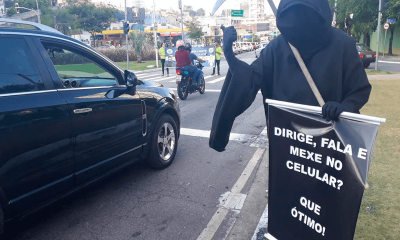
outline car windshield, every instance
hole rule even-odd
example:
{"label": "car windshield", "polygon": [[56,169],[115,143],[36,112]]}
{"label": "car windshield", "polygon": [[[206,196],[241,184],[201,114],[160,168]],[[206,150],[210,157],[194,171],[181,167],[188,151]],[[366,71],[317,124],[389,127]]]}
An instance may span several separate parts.
{"label": "car windshield", "polygon": [[370,48],[364,45],[360,45],[362,44],[358,45],[357,46],[358,51],[372,51]]}

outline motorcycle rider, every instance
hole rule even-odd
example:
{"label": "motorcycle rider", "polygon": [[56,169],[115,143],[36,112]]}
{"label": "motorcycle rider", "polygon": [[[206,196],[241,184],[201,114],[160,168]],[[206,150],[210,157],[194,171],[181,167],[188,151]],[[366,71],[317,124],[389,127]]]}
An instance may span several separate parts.
{"label": "motorcycle rider", "polygon": [[[196,60],[202,63],[205,60],[203,60],[193,53],[191,52],[192,48],[191,44],[190,43],[186,43],[185,45],[185,49],[189,52],[189,56],[192,63],[194,66],[194,60]],[[202,70],[197,68],[198,76],[196,80],[198,86],[200,86],[201,82],[202,74],[203,74]]]}
{"label": "motorcycle rider", "polygon": [[178,51],[175,52],[176,66],[178,68],[183,68],[189,72],[193,77],[196,81],[197,83],[198,73],[197,68],[194,66],[193,65],[190,59],[190,57],[189,52],[185,49],[185,45],[183,41],[182,40],[178,40],[176,43],[176,48],[177,46]]}

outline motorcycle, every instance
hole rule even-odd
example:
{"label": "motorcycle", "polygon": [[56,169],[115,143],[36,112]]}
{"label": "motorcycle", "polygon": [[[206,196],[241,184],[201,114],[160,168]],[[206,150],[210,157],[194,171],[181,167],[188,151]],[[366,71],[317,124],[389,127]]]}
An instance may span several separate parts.
{"label": "motorcycle", "polygon": [[[188,94],[199,92],[200,94],[204,94],[205,90],[205,82],[203,73],[202,76],[200,83],[200,86],[195,86],[191,83],[194,81],[191,75],[188,71],[183,68],[176,68],[177,80],[176,78],[177,89],[178,95],[181,100],[185,100],[187,98]],[[195,65],[198,69],[202,70],[203,67],[201,63],[197,62]]]}

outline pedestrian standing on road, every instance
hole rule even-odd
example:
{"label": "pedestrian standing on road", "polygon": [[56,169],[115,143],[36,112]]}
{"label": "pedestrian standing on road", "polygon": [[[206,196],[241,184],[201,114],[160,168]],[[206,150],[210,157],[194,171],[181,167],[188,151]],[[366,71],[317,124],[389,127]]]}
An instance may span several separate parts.
{"label": "pedestrian standing on road", "polygon": [[[366,104],[370,96],[371,88],[362,63],[357,52],[355,40],[341,30],[331,26],[332,20],[332,14],[327,0],[281,0],[277,13],[276,23],[281,34],[273,40],[261,51],[260,56],[250,65],[236,58],[232,50],[232,43],[237,40],[237,33],[234,27],[224,28],[224,52],[229,68],[224,84],[221,91],[214,115],[209,143],[210,147],[218,151],[224,151],[229,139],[229,135],[235,118],[242,113],[251,105],[260,89],[264,100],[268,98],[283,101],[309,105],[320,106],[311,89],[288,43],[297,48],[325,103],[322,109],[322,115],[327,120],[337,120],[340,114],[344,111],[356,113]],[[268,120],[268,105],[263,101],[266,119]]]}
{"label": "pedestrian standing on road", "polygon": [[[159,56],[161,61],[162,69],[162,75],[160,76],[164,76],[165,59],[165,43],[163,43],[161,48],[159,50]],[[167,76],[169,76],[169,69],[170,68],[166,67]]]}
{"label": "pedestrian standing on road", "polygon": [[223,53],[222,49],[219,44],[219,42],[216,42],[215,55],[215,64],[213,68],[213,72],[212,75],[215,75],[215,65],[217,66],[217,70],[219,76],[220,74],[220,64],[221,54]]}

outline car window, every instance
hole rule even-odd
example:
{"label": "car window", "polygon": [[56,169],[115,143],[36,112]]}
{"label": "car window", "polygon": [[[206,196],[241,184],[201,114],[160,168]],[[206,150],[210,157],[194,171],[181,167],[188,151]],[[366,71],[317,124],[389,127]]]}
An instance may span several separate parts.
{"label": "car window", "polygon": [[0,37],[0,55],[1,53],[0,62],[0,94],[24,92],[44,90],[45,88],[44,83],[40,75],[33,57],[25,40],[21,38],[16,38]]}
{"label": "car window", "polygon": [[72,88],[93,87],[110,86],[117,85],[117,78],[108,71],[95,62],[85,56],[79,51],[69,47],[65,47],[56,44],[43,42],[44,47],[48,53],[61,80],[64,88]]}
{"label": "car window", "polygon": [[359,51],[372,51],[370,48],[364,45],[357,45],[358,52]]}

